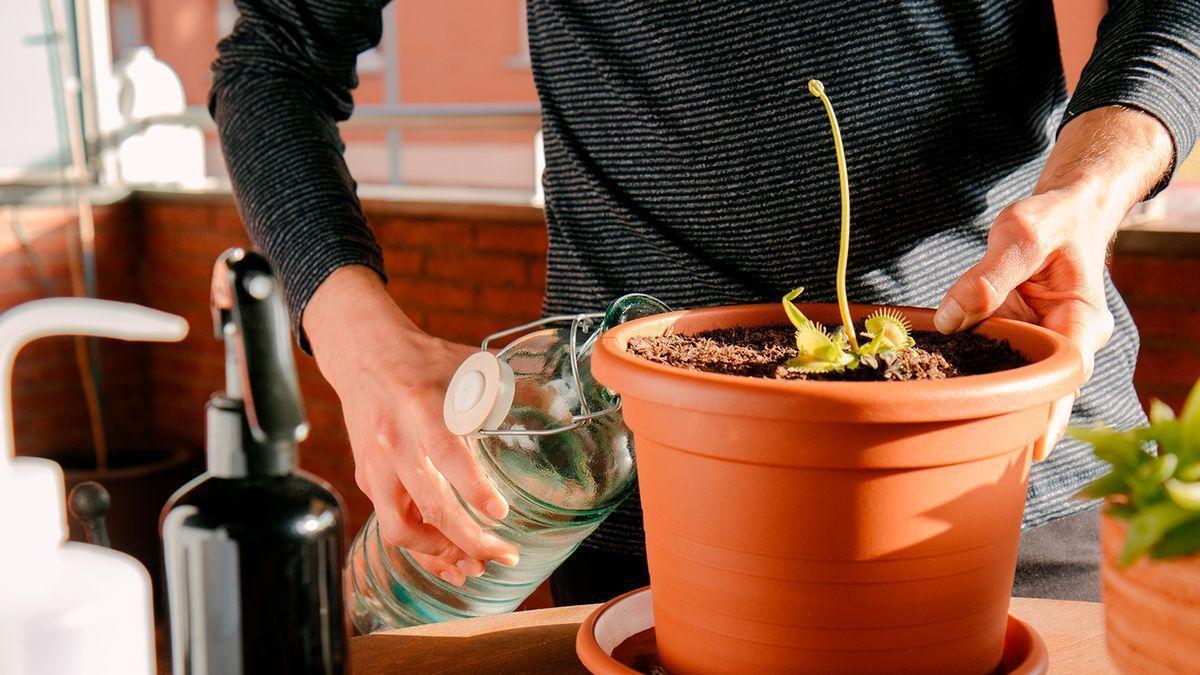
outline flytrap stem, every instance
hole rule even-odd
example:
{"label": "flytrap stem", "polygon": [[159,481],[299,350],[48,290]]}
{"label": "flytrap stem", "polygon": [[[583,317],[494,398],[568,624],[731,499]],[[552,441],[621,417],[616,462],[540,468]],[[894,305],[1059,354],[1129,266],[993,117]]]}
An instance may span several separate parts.
{"label": "flytrap stem", "polygon": [[836,283],[837,297],[844,331],[854,351],[858,351],[859,347],[849,310],[846,288],[846,280],[848,261],[850,226],[850,202],[847,166],[838,122],[831,103],[825,93],[823,85],[819,80],[812,79],[807,83],[810,93],[821,100],[827,113],[833,137],[840,182],[841,216],[841,226]]}

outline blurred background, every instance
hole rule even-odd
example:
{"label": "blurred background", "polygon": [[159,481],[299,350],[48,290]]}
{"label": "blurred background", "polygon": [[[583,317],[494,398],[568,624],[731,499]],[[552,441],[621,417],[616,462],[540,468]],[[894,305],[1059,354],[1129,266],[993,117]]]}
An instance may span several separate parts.
{"label": "blurred background", "polygon": [[[193,330],[184,344],[150,345],[46,339],[24,351],[15,368],[17,451],[52,458],[67,468],[69,483],[98,478],[115,495],[110,525],[114,542],[158,570],[156,516],[169,494],[202,467],[204,401],[223,384],[221,345],[212,335],[207,292],[214,259],[225,247],[248,244],[228,187],[224,166],[206,105],[216,44],[237,19],[233,0],[4,0],[0,32],[0,300],[0,310],[40,297],[74,294],[137,302],[186,316]],[[382,44],[360,57],[356,113],[343,127],[347,159],[360,187],[366,213],[384,248],[392,294],[425,330],[448,339],[475,343],[486,333],[538,317],[544,279],[545,233],[539,191],[539,112],[528,60],[524,0],[395,0],[387,6]],[[1132,213],[1114,248],[1111,270],[1143,334],[1136,384],[1144,400],[1158,397],[1177,407],[1200,371],[1200,165],[1200,154],[1187,160],[1171,188]],[[353,533],[371,510],[357,487],[337,400],[308,357],[297,357],[313,434],[302,448],[302,466],[332,482],[348,503]],[[1056,2],[1063,59],[1069,87],[1089,55],[1104,0]]]}

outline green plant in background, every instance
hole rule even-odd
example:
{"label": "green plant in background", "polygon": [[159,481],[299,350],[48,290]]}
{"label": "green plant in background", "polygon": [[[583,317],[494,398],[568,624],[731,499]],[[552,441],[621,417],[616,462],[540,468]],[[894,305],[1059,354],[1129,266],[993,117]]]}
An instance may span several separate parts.
{"label": "green plant in background", "polygon": [[1124,431],[1103,428],[1070,430],[1071,435],[1092,445],[1096,456],[1112,466],[1112,470],[1092,483],[1078,494],[1082,498],[1103,498],[1107,500],[1106,513],[1127,522],[1128,535],[1118,564],[1127,566],[1146,553],[1153,558],[1165,558],[1200,552],[1200,382],[1196,382],[1178,418],[1169,406],[1155,399],[1150,406],[1150,426]]}
{"label": "green plant in background", "polygon": [[819,324],[808,319],[793,302],[805,289],[797,288],[783,296],[782,304],[789,319],[796,329],[797,356],[787,362],[787,366],[808,373],[837,372],[864,364],[877,368],[881,362],[889,365],[899,352],[914,346],[908,321],[895,311],[886,309],[878,310],[866,319],[864,336],[870,341],[860,345],[853,327],[846,290],[850,227],[850,202],[847,166],[839,126],[832,105],[820,80],[809,80],[808,90],[824,104],[832,132],[839,175],[841,207],[841,224],[836,283],[838,304],[843,324],[840,331],[829,333]]}

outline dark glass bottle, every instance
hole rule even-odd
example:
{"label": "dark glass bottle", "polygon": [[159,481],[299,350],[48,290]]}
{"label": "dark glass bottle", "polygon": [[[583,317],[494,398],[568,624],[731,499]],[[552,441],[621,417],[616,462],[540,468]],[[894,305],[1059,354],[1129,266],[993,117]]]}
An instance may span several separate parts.
{"label": "dark glass bottle", "polygon": [[236,248],[220,256],[214,275],[213,305],[218,334],[226,343],[226,391],[211,398],[207,407],[207,472],[177,491],[165,507],[162,522],[174,675],[253,675],[271,673],[336,675],[345,672],[346,648],[341,583],[344,542],[343,508],[330,486],[297,470],[297,447],[308,431],[299,393],[288,330],[278,286],[264,258]]}
{"label": "dark glass bottle", "polygon": [[201,475],[171,500],[163,520],[163,538],[170,552],[168,575],[174,577],[170,593],[172,644],[189,652],[175,655],[176,672],[225,674],[286,673],[341,673],[344,669],[345,634],[343,629],[340,572],[343,537],[342,511],[336,496],[326,485],[301,474],[228,479]]}

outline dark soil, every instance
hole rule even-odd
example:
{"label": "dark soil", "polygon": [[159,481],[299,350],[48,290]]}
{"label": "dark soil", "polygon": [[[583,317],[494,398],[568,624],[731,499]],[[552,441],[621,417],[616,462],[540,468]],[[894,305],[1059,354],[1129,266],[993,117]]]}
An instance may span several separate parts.
{"label": "dark soil", "polygon": [[995,340],[971,331],[947,335],[936,332],[912,331],[917,346],[899,353],[891,365],[881,364],[878,369],[864,365],[838,373],[804,374],[784,364],[796,355],[793,327],[785,325],[764,327],[721,329],[690,335],[670,335],[658,337],[635,337],[628,342],[628,351],[647,360],[690,370],[764,378],[804,380],[870,381],[936,379],[990,373],[1027,365],[1027,359],[1003,340]]}

